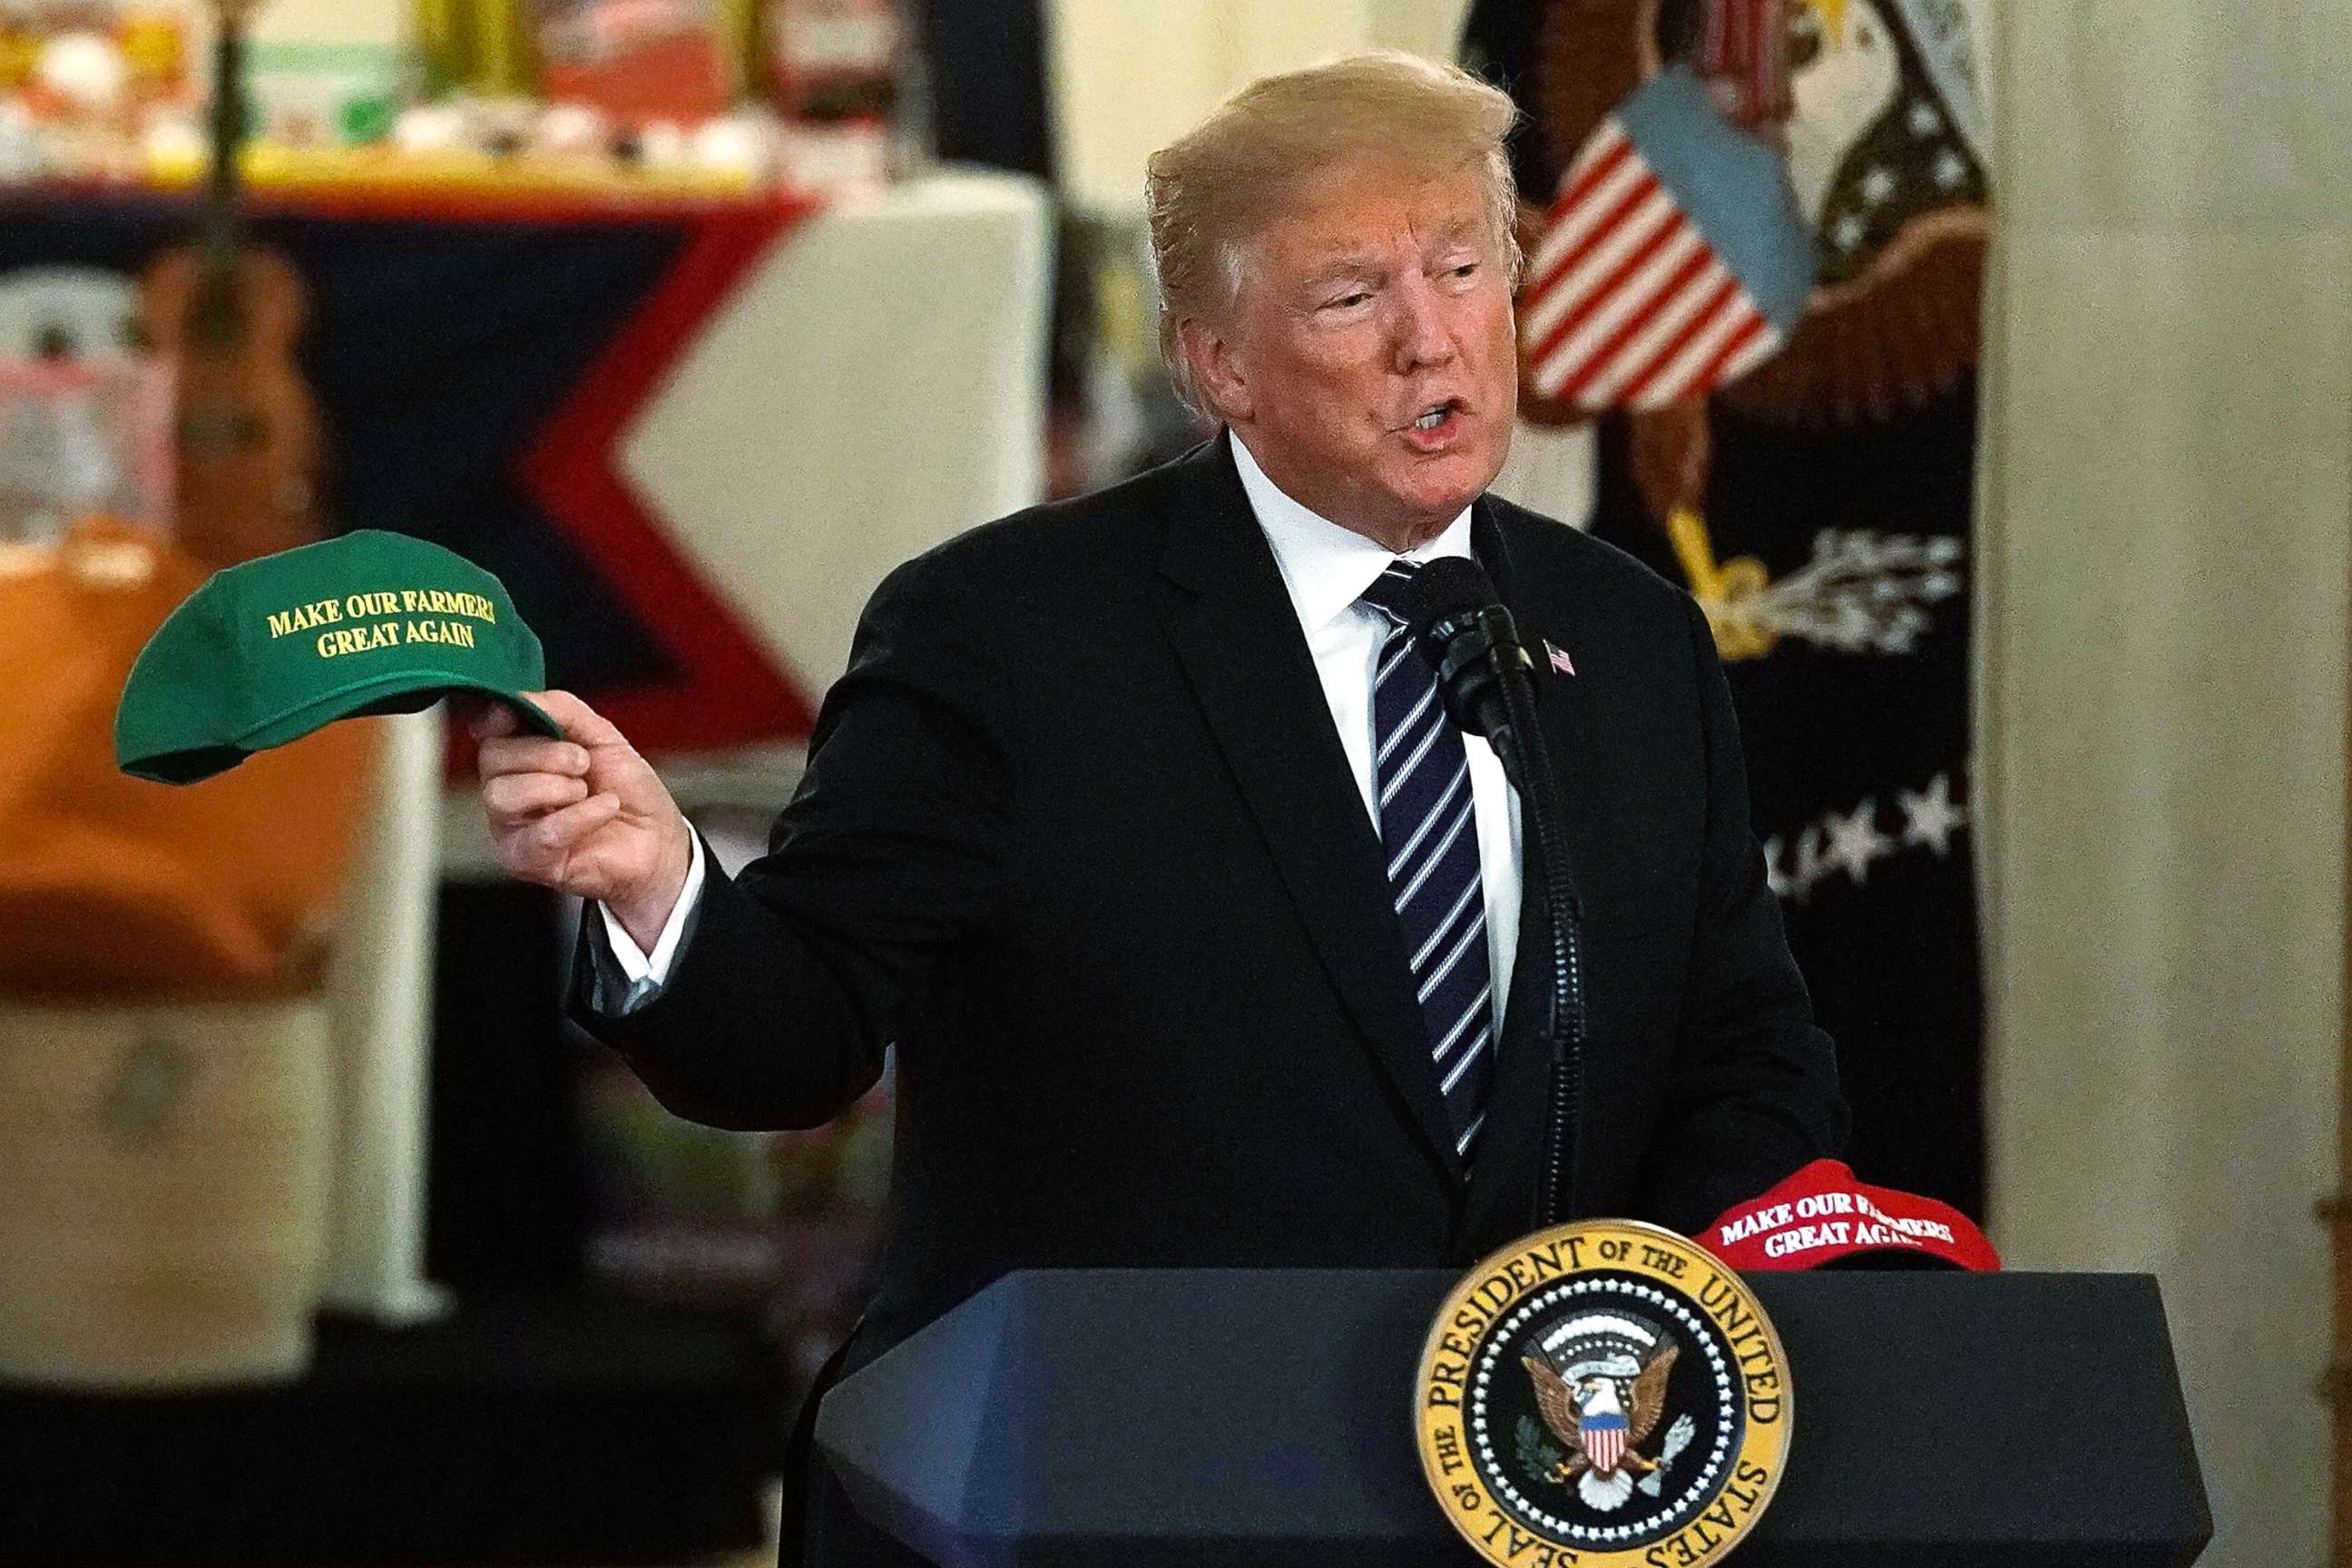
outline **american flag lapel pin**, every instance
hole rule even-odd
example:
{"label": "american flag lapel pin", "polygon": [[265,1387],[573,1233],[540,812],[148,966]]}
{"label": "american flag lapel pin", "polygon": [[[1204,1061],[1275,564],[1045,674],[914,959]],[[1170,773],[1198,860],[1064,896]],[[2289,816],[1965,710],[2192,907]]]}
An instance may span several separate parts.
{"label": "american flag lapel pin", "polygon": [[1549,638],[1543,638],[1542,642],[1551,668],[1559,673],[1572,677],[1576,672],[1572,660],[1566,651]]}

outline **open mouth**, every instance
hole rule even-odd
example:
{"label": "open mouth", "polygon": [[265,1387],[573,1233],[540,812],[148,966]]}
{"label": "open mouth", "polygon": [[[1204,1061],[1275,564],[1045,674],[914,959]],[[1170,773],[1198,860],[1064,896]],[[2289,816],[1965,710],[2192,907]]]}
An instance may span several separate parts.
{"label": "open mouth", "polygon": [[1403,440],[1414,449],[1425,454],[1435,454],[1452,449],[1464,432],[1466,411],[1460,398],[1448,398],[1425,405],[1400,432]]}

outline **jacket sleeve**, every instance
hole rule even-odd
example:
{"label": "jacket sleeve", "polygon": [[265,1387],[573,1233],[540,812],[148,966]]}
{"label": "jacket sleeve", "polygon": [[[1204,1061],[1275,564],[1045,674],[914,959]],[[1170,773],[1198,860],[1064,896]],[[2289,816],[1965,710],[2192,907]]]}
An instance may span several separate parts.
{"label": "jacket sleeve", "polygon": [[877,1080],[905,1000],[924,984],[932,964],[978,928],[1001,893],[1012,820],[1010,701],[972,595],[961,591],[955,555],[936,552],[898,568],[870,600],[855,637],[848,669],[825,698],[811,742],[807,770],[771,833],[769,853],[730,878],[711,856],[692,927],[659,993],[625,1014],[598,1007],[600,952],[585,919],[567,994],[567,1015],[591,1037],[618,1051],[665,1107],[692,1121],[740,1131],[815,1126],[851,1104]]}
{"label": "jacket sleeve", "polygon": [[1706,767],[1706,810],[1699,897],[1680,1027],[1664,1113],[1643,1174],[1641,1211],[1685,1234],[1694,1234],[1732,1205],[1757,1194],[1810,1162],[1840,1152],[1849,1126],[1831,1039],[1814,1025],[1806,988],[1790,950],[1749,815],[1743,754],[1727,684],[1703,613],[1685,596],[1684,605],[1696,665]]}

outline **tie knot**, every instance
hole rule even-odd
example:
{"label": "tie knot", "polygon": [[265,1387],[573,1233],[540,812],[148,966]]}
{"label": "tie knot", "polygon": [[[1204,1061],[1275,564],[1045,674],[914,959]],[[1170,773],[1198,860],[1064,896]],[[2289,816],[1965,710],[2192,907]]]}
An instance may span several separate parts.
{"label": "tie knot", "polygon": [[1391,561],[1374,582],[1362,592],[1359,601],[1379,611],[1399,628],[1408,625],[1412,607],[1412,584],[1422,568],[1419,563],[1400,558]]}

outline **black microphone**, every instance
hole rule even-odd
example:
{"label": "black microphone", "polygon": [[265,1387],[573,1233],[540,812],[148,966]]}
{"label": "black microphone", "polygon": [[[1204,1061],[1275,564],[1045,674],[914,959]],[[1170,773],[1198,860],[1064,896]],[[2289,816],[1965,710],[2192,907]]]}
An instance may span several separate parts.
{"label": "black microphone", "polygon": [[1412,580],[1412,612],[1408,620],[1417,647],[1437,672],[1441,694],[1452,721],[1465,731],[1484,736],[1493,747],[1514,787],[1525,795],[1528,785],[1511,714],[1508,682],[1528,679],[1533,667],[1510,616],[1486,572],[1471,558],[1445,557],[1427,562]]}
{"label": "black microphone", "polygon": [[1564,826],[1556,806],[1553,765],[1536,721],[1531,661],[1487,573],[1469,558],[1443,558],[1428,562],[1412,579],[1412,612],[1408,619],[1416,646],[1438,672],[1439,687],[1449,715],[1460,729],[1487,738],[1523,805],[1528,825],[1528,885],[1546,910],[1549,952],[1540,1032],[1551,1051],[1539,1179],[1532,1194],[1534,1225],[1539,1229],[1579,1214],[1575,1164],[1581,1141],[1585,1018],[1581,973],[1581,921]]}

